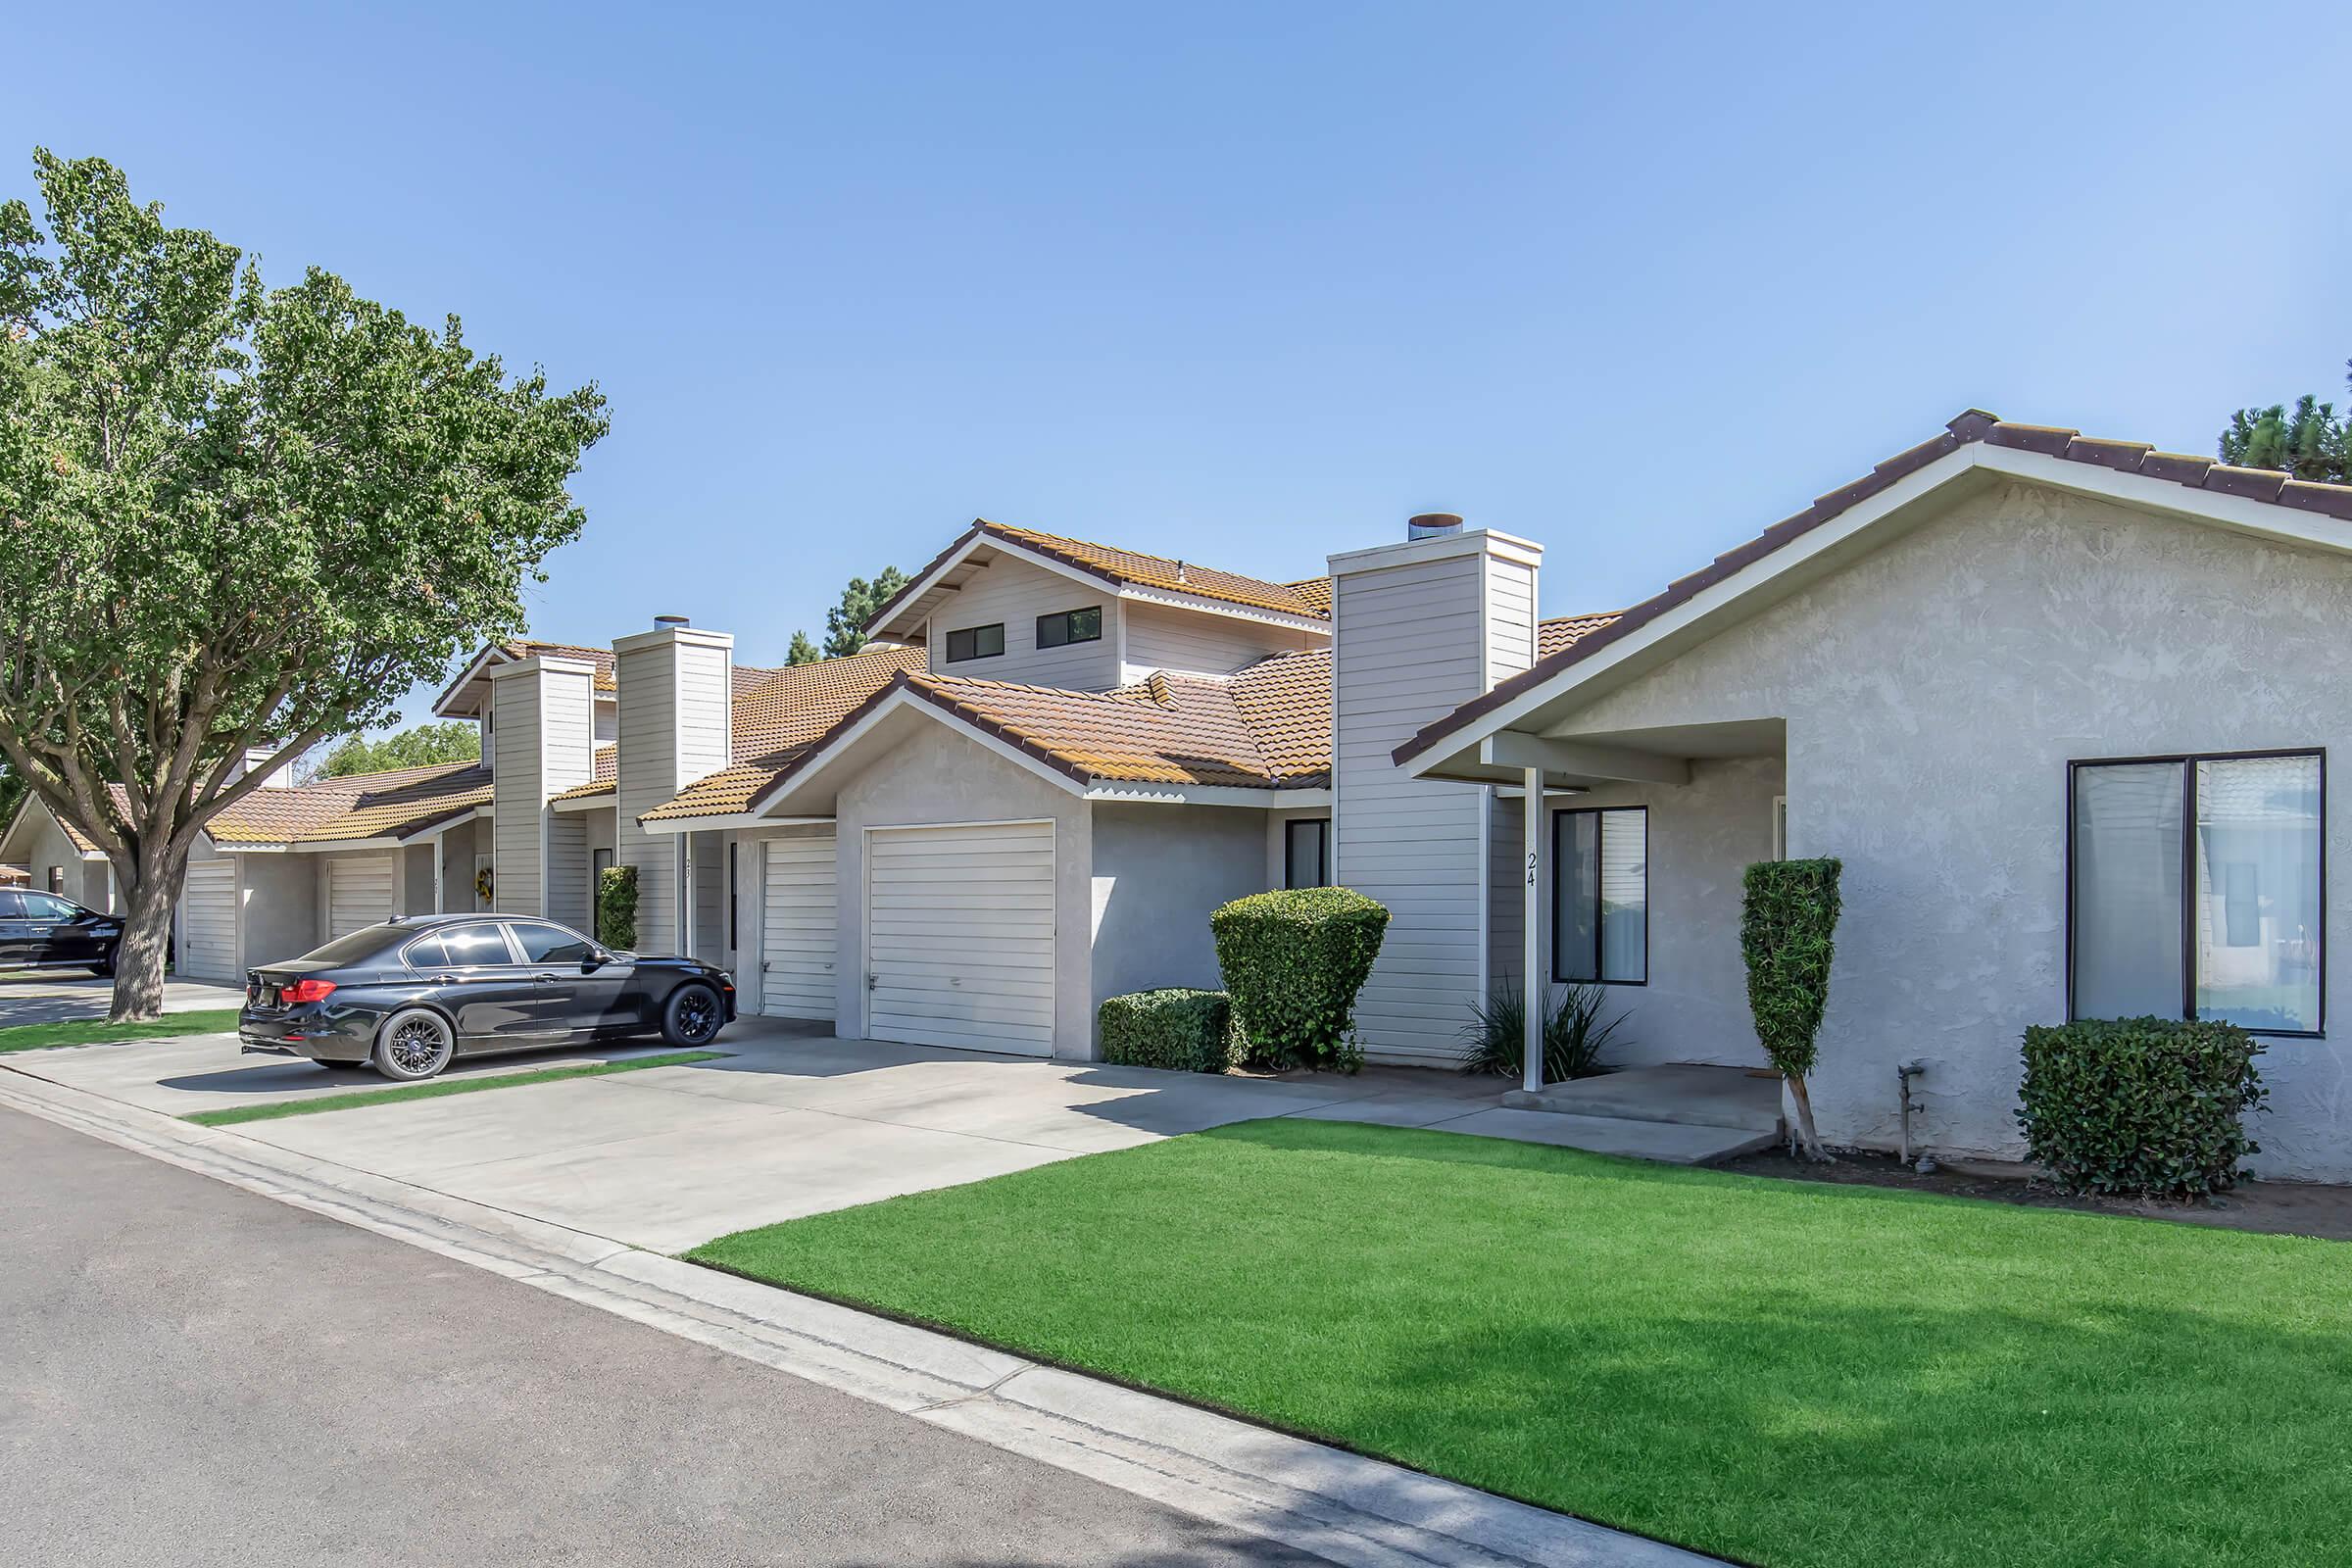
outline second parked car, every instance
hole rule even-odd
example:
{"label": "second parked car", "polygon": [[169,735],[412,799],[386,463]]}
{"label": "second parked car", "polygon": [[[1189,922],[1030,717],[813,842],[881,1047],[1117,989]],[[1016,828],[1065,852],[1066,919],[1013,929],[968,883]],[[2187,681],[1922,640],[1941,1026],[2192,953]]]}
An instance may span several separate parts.
{"label": "second parked car", "polygon": [[307,956],[251,971],[238,1030],[246,1051],[305,1056],[330,1067],[373,1066],[386,1076],[407,1081],[433,1077],[457,1057],[658,1033],[677,1047],[706,1046],[735,1014],[735,989],[727,972],[694,958],[612,952],[555,922],[515,916],[446,914],[396,919],[336,938]]}

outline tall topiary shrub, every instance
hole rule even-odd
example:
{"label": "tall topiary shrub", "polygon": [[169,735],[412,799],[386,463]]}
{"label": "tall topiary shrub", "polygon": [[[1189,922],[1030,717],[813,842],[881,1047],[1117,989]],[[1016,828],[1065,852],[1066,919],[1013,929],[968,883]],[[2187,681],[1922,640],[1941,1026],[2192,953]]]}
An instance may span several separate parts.
{"label": "tall topiary shrub", "polygon": [[1754,1028],[1769,1061],[1785,1076],[1797,1111],[1799,1143],[1809,1158],[1827,1159],[1815,1127],[1806,1079],[1815,1062],[1817,1035],[1826,1009],[1836,928],[1840,910],[1840,861],[1835,858],[1758,862],[1745,869],[1741,937]]}
{"label": "tall topiary shrub", "polygon": [[1249,1065],[1277,1069],[1302,1065],[1357,1070],[1363,1059],[1353,1032],[1353,1004],[1378,954],[1391,913],[1376,901],[1349,889],[1329,887],[1267,892],[1237,900],[1212,912],[1211,924],[1220,965]]}
{"label": "tall topiary shrub", "polygon": [[636,948],[636,917],[638,902],[637,868],[629,865],[615,865],[605,869],[601,874],[597,891],[597,940],[605,946],[623,951]]}
{"label": "tall topiary shrub", "polygon": [[2239,1026],[2218,1021],[2141,1017],[2032,1027],[2026,1030],[2019,1117],[2030,1154],[2076,1192],[2197,1197],[2233,1186],[2240,1157],[2257,1150],[2241,1120],[2268,1097],[2253,1061],[2261,1046]]}

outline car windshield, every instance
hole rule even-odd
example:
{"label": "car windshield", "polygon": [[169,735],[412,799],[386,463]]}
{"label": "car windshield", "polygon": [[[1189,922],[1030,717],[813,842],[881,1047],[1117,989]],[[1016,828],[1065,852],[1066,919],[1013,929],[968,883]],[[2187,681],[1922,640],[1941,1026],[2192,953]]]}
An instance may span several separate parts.
{"label": "car windshield", "polygon": [[369,957],[380,952],[390,938],[397,934],[397,928],[386,926],[371,926],[334,939],[301,956],[299,962],[328,966],[348,964]]}

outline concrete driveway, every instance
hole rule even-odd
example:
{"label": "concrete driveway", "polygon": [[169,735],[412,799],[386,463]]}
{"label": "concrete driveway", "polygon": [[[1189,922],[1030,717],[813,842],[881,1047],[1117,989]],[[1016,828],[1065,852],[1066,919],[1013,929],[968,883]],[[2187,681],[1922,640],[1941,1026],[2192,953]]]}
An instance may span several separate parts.
{"label": "concrete driveway", "polygon": [[[673,1253],[732,1231],[1253,1118],[1293,1114],[1479,1129],[1485,1118],[1542,1115],[1494,1110],[1494,1084],[1439,1073],[1291,1080],[1243,1079],[943,1051],[811,1035],[767,1019],[732,1024],[714,1049],[736,1053],[717,1061],[245,1124],[220,1131],[642,1248]],[[0,1056],[0,1066],[171,1114],[384,1086],[378,1078],[239,1054],[232,1036],[202,1036],[131,1046],[83,1047]],[[499,1058],[465,1071],[506,1074],[583,1058],[555,1054]]]}
{"label": "concrete driveway", "polygon": [[[111,1003],[114,981],[79,970],[41,970],[0,975],[0,1027],[105,1017]],[[164,1011],[174,1012],[240,1006],[243,1001],[242,987],[168,977],[165,988]]]}

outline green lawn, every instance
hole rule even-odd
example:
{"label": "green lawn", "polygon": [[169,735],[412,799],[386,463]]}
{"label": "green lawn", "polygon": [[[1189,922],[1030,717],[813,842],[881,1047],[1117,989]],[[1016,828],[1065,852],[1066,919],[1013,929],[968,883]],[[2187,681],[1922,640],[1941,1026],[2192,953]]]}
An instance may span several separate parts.
{"label": "green lawn", "polygon": [[1682,1170],[1465,1136],[1311,1121],[1260,1121],[726,1237],[687,1254],[698,1261],[943,1326],[1018,1351],[1102,1372],[1539,1503],[1761,1565],[2292,1565],[2352,1559],[2352,1247],[1834,1185]]}
{"label": "green lawn", "polygon": [[159,1039],[194,1034],[233,1032],[237,1025],[238,1009],[229,1008],[172,1013],[152,1022],[111,1024],[98,1019],[0,1027],[0,1054],[74,1045]]}
{"label": "green lawn", "polygon": [[662,1054],[620,1060],[518,1072],[437,1079],[403,1086],[236,1106],[186,1114],[182,1119],[198,1124],[218,1127],[400,1102],[434,1099],[484,1091],[606,1075],[656,1067],[691,1064],[723,1057],[731,1053],[693,1051]]}

